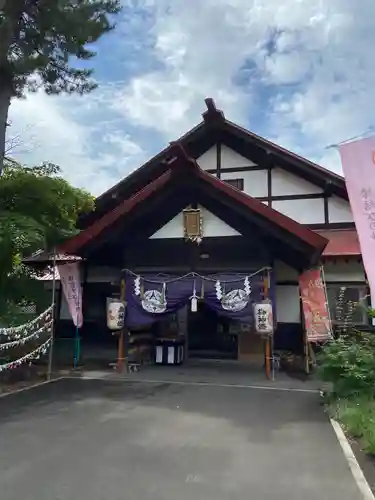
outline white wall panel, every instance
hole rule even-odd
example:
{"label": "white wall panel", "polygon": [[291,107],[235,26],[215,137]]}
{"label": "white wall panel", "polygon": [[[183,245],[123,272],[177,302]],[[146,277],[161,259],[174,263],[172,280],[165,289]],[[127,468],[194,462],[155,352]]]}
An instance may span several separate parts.
{"label": "white wall panel", "polygon": [[300,200],[272,201],[272,208],[302,224],[313,224],[324,223],[324,199],[304,199]]}
{"label": "white wall panel", "polygon": [[[207,237],[240,236],[240,233],[209,211],[203,207],[199,207],[201,210],[203,221],[203,234],[205,238]],[[150,237],[152,239],[159,239],[182,238],[184,237],[183,228],[183,213],[181,212]]]}
{"label": "white wall panel", "polygon": [[268,195],[267,176],[267,170],[253,170],[255,171],[235,172],[226,172],[221,173],[221,179],[224,180],[236,179],[239,178],[244,179],[244,192],[249,195],[253,197],[264,197]]}
{"label": "white wall panel", "polygon": [[223,221],[211,212],[207,210],[203,207],[200,207],[202,213],[203,221],[203,231],[204,237],[209,237],[232,236],[238,236],[241,234]]}
{"label": "white wall panel", "polygon": [[276,168],[271,171],[272,183],[272,196],[292,195],[311,194],[321,193],[324,191],[313,184],[306,181],[302,178],[294,175],[280,168]]}
{"label": "white wall panel", "polygon": [[328,262],[324,264],[324,270],[325,280],[328,282],[365,282],[365,277],[364,270],[363,266],[361,262],[353,261],[346,262]]}
{"label": "white wall panel", "polygon": [[290,285],[276,285],[276,314],[278,322],[287,323],[300,323],[301,319],[300,314],[300,299],[299,290],[298,286]]}
{"label": "white wall panel", "polygon": [[339,198],[335,196],[333,196],[328,199],[328,206],[329,222],[332,223],[353,222],[353,217],[349,202],[343,199]]}
{"label": "white wall panel", "polygon": [[217,149],[216,144],[213,146],[202,155],[196,160],[198,164],[203,170],[216,169],[217,167]]}
{"label": "white wall panel", "polygon": [[236,168],[248,166],[255,166],[254,162],[244,157],[238,153],[223,144],[221,146],[221,168]]}

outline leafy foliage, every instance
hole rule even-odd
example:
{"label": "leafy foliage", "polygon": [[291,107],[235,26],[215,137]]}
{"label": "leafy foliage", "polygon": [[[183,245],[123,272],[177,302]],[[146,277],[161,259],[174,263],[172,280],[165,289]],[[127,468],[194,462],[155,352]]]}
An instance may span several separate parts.
{"label": "leafy foliage", "polygon": [[91,211],[94,207],[94,198],[83,190],[73,187],[59,175],[60,169],[55,165],[49,163],[31,168],[21,166],[14,163],[7,163],[4,173],[0,178],[0,318],[6,316],[8,324],[9,316],[13,317],[18,305],[33,302],[39,304],[43,309],[46,304],[41,302],[43,295],[43,283],[34,279],[36,273],[22,264],[22,258],[41,248],[50,247],[57,244],[64,238],[76,233],[76,222],[79,214]]}
{"label": "leafy foliage", "polygon": [[323,349],[319,357],[320,373],[323,380],[333,383],[333,391],[336,396],[344,396],[344,397],[366,393],[374,394],[375,386],[375,337],[373,333],[357,332],[354,331],[347,335],[343,335],[327,344]]}
{"label": "leafy foliage", "polygon": [[25,90],[32,91],[42,88],[49,94],[57,94],[61,92],[82,94],[92,91],[97,85],[92,77],[93,70],[87,67],[87,61],[95,56],[94,45],[102,35],[112,30],[114,15],[120,11],[120,0],[1,0],[0,5],[0,174],[3,167],[8,110],[12,98],[24,96]]}
{"label": "leafy foliage", "polygon": [[3,79],[4,85],[11,85],[15,95],[22,96],[25,86],[30,90],[35,90],[41,81],[47,93],[70,92],[87,92],[95,88],[95,83],[91,80],[92,70],[76,67],[70,63],[72,56],[74,61],[91,59],[96,53],[86,46],[93,44],[104,34],[110,31],[113,27],[110,16],[118,13],[120,9],[120,0],[5,0],[0,10],[0,80]]}
{"label": "leafy foliage", "polygon": [[341,422],[345,429],[351,436],[360,440],[362,448],[365,452],[375,455],[375,401],[371,398],[362,396],[354,398],[337,400],[335,405],[331,409],[332,416]]}
{"label": "leafy foliage", "polygon": [[[371,454],[375,454],[375,336],[373,332],[360,332],[352,326],[350,317],[354,310],[354,306],[349,305],[347,313],[343,314],[344,326],[339,333],[338,337],[324,346],[319,357],[319,369],[321,377],[332,384],[332,392],[327,395],[326,401],[329,405],[329,409],[333,417],[340,421],[344,428],[352,437],[358,439],[364,451]],[[370,308],[367,312],[370,317],[375,317],[375,310]],[[340,310],[345,311],[343,302],[340,306]]]}

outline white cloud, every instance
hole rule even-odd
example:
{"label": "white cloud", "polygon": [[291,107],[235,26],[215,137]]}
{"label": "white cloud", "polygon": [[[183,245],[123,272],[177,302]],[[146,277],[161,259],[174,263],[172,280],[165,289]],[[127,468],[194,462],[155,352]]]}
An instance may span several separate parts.
{"label": "white cloud", "polygon": [[[141,164],[148,154],[163,142],[174,139],[197,123],[204,108],[203,99],[209,96],[214,98],[227,117],[337,171],[340,167],[337,151],[325,147],[366,131],[375,121],[375,73],[373,60],[375,1],[362,0],[360,8],[350,0],[207,0],[122,0],[128,8],[114,40],[116,46],[111,61],[118,55],[116,78],[111,81],[112,68],[108,66],[108,81],[98,90],[83,99],[72,97],[49,97],[36,93],[24,101],[17,101],[12,105],[11,116],[14,130],[20,132],[30,123],[33,147],[20,155],[29,163],[46,159],[61,164],[71,181],[99,193]],[[97,59],[105,66],[107,54],[103,53]]]}
{"label": "white cloud", "polygon": [[37,164],[47,161],[60,165],[66,178],[75,185],[82,187],[95,194],[99,194],[113,185],[130,171],[135,169],[145,158],[145,151],[123,130],[113,130],[111,119],[107,123],[104,115],[99,113],[101,104],[105,102],[104,95],[88,96],[84,98],[68,96],[51,97],[42,92],[27,95],[27,99],[13,101],[10,111],[11,126],[8,131],[8,137],[19,136],[22,143],[11,152],[12,156],[29,165]]}
{"label": "white cloud", "polygon": [[[375,2],[363,1],[360,9],[350,0],[332,0],[328,3],[321,0],[287,0],[281,3],[277,0],[213,0],[189,2],[182,0],[159,0],[155,9],[156,21],[153,28],[155,56],[165,65],[162,69],[136,76],[122,92],[120,99],[122,111],[128,119],[140,125],[159,129],[171,139],[195,123],[202,108],[202,97],[212,96],[231,119],[238,120],[254,131],[259,130],[259,124],[251,121],[253,109],[262,105],[268,121],[263,126],[269,136],[282,139],[288,127],[293,131],[286,146],[299,151],[302,134],[304,146],[302,152],[316,160],[327,159],[326,146],[363,132],[371,125],[374,115],[375,72],[373,68],[373,59]],[[236,83],[236,77],[245,63],[251,62],[246,84],[240,87]],[[329,167],[338,169],[338,155],[335,163],[330,155]],[[262,94],[267,88],[272,97],[266,102]],[[273,37],[273,47],[266,47]]]}

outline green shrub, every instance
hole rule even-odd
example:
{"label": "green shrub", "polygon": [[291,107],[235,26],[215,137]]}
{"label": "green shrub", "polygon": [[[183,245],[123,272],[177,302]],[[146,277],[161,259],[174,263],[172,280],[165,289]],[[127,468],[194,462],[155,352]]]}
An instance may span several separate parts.
{"label": "green shrub", "polygon": [[363,449],[368,453],[375,454],[375,401],[364,397],[359,398],[347,399],[338,400],[333,410],[333,416],[340,421],[348,433],[354,438],[358,438]]}
{"label": "green shrub", "polygon": [[375,337],[372,333],[356,332],[351,332],[350,334],[342,336],[326,344],[323,348],[318,358],[319,364],[319,373],[322,379],[333,384],[333,392],[336,397],[351,397],[366,394],[374,395],[375,389]]}

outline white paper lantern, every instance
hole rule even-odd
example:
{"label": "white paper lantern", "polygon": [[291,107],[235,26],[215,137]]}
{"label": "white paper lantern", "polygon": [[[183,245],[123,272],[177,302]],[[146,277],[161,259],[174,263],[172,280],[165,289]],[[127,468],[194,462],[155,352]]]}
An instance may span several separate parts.
{"label": "white paper lantern", "polygon": [[194,295],[191,299],[191,311],[193,312],[197,312],[198,308],[198,302],[197,297],[194,297]]}
{"label": "white paper lantern", "polygon": [[264,302],[258,303],[254,305],[254,310],[255,326],[256,332],[262,334],[269,335],[273,334],[274,329],[273,316],[273,310],[271,302],[266,301]]}
{"label": "white paper lantern", "polygon": [[125,303],[117,299],[107,299],[107,325],[108,329],[115,331],[120,330],[124,327],[125,309]]}

